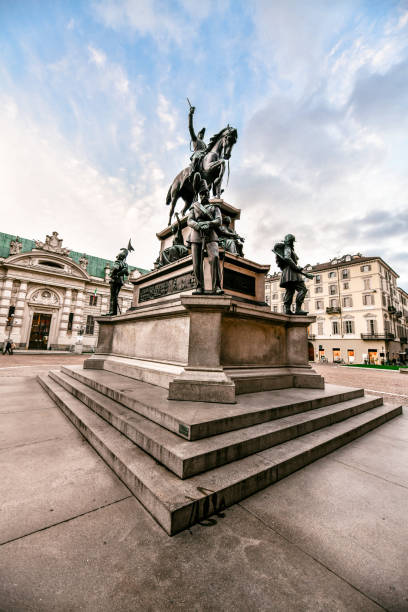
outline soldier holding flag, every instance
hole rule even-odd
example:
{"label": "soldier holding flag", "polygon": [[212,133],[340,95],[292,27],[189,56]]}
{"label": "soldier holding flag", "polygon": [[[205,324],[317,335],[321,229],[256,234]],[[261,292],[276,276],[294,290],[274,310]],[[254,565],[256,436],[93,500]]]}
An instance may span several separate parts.
{"label": "soldier holding flag", "polygon": [[131,244],[131,240],[129,238],[128,248],[122,248],[117,256],[112,268],[110,275],[110,309],[107,315],[116,315],[118,311],[118,296],[121,288],[124,283],[124,277],[129,275],[128,265],[125,261],[129,252],[134,251],[134,249]]}

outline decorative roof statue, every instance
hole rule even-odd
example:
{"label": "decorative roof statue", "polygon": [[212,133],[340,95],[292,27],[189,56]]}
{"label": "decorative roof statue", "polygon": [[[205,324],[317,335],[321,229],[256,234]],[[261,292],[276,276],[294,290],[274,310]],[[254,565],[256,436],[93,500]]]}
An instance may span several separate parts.
{"label": "decorative roof statue", "polygon": [[83,254],[81,258],[79,260],[79,264],[81,268],[85,271],[87,270],[88,264],[89,262],[86,256],[86,254]]}
{"label": "decorative roof statue", "polygon": [[15,240],[10,241],[9,255],[13,255],[18,254],[21,252],[22,248],[22,242],[18,235]]}
{"label": "decorative roof statue", "polygon": [[121,288],[124,283],[124,277],[129,275],[128,267],[126,261],[125,261],[129,252],[134,251],[134,249],[131,244],[131,240],[129,238],[128,248],[122,248],[117,256],[110,273],[110,309],[107,315],[117,315],[118,309],[120,310],[118,303],[118,296]]}
{"label": "decorative roof statue", "polygon": [[295,314],[304,316],[309,314],[301,308],[307,292],[307,288],[304,281],[304,277],[312,279],[314,275],[304,271],[304,268],[298,266],[298,257],[294,250],[295,235],[287,234],[282,242],[276,243],[272,250],[276,256],[276,262],[278,266],[282,271],[280,286],[286,289],[284,300],[284,310],[285,314],[289,315],[293,314],[291,308],[294,293],[297,292]]}
{"label": "decorative roof statue", "polygon": [[36,240],[35,243],[35,248],[52,252],[62,255],[69,255],[70,249],[61,247],[63,241],[64,240],[58,237],[58,232],[54,231],[53,230],[52,235],[47,235],[45,242],[43,242]]}
{"label": "decorative roof statue", "polygon": [[193,186],[194,173],[199,172],[203,180],[207,182],[210,191],[212,189],[214,197],[220,198],[222,191],[221,187],[226,165],[230,158],[232,149],[238,138],[238,134],[236,129],[228,125],[212,137],[207,147],[203,139],[205,127],[196,136],[193,125],[193,116],[195,112],[195,107],[190,105],[189,116],[189,129],[194,151],[191,157],[191,165],[180,172],[175,178],[169,189],[166,200],[166,205],[170,205],[169,224],[170,225],[177,201],[181,197],[185,203],[182,214],[186,213],[191,206],[195,198],[195,194]]}
{"label": "decorative roof statue", "polygon": [[196,289],[193,294],[204,294],[204,279],[203,262],[205,249],[207,251],[211,274],[212,293],[217,294],[222,294],[220,269],[218,239],[217,230],[220,226],[222,222],[221,212],[219,207],[209,202],[209,189],[206,181],[202,179],[199,173],[196,173],[193,180],[195,192],[199,195],[201,201],[195,201],[189,213],[187,222],[188,226],[192,228],[190,235],[187,241],[191,246],[193,265],[193,270],[196,282]]}

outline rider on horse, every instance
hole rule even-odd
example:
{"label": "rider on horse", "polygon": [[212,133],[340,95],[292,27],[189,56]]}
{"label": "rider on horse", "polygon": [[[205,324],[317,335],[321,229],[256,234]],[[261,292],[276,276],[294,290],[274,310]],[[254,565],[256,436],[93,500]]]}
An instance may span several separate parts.
{"label": "rider on horse", "polygon": [[195,111],[195,107],[191,105],[189,113],[189,130],[194,151],[190,158],[191,162],[190,172],[190,176],[193,176],[195,172],[200,171],[201,162],[207,150],[207,146],[204,140],[203,140],[205,132],[205,127],[200,130],[196,136],[193,125],[193,116]]}

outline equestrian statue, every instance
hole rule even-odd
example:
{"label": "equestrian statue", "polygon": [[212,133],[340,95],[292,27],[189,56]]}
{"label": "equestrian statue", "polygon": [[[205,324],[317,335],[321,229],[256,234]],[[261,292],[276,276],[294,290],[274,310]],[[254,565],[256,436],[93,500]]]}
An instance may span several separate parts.
{"label": "equestrian statue", "polygon": [[170,225],[177,201],[181,197],[185,204],[182,212],[183,216],[197,198],[193,184],[193,178],[196,172],[200,172],[201,178],[207,182],[209,188],[213,193],[213,197],[220,198],[222,192],[221,187],[226,165],[231,155],[231,151],[238,138],[238,134],[236,129],[228,125],[212,137],[207,146],[204,140],[205,128],[201,129],[196,136],[193,124],[193,116],[196,108],[190,105],[189,116],[189,130],[193,147],[193,152],[190,158],[191,162],[190,166],[182,170],[174,179],[169,189],[166,200],[166,205],[170,205],[169,225]]}

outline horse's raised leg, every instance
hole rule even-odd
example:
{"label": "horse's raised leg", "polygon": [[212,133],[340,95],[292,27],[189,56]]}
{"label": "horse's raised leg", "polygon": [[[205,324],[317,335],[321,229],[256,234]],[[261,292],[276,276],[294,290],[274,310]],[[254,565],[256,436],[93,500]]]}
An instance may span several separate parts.
{"label": "horse's raised leg", "polygon": [[168,225],[169,227],[171,224],[171,220],[174,213],[176,204],[178,199],[178,194],[173,194],[175,195],[172,195],[170,211]]}
{"label": "horse's raised leg", "polygon": [[187,211],[188,211],[192,204],[192,200],[187,201],[186,199],[182,212],[182,215],[185,215]]}

